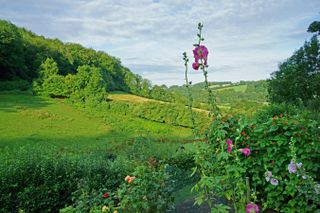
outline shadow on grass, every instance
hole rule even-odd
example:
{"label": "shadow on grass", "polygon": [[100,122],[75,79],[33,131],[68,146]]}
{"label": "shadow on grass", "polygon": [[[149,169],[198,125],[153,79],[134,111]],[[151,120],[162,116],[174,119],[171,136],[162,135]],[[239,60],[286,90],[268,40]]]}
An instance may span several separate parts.
{"label": "shadow on grass", "polygon": [[28,92],[0,92],[0,111],[9,112],[17,112],[17,110],[25,109],[29,108],[36,109],[40,108],[45,107],[51,104],[50,100],[40,96],[35,96],[31,94]]}
{"label": "shadow on grass", "polygon": [[40,151],[49,155],[53,153],[60,154],[67,154],[84,155],[99,152],[99,153],[104,152],[122,156],[130,159],[135,158],[146,160],[152,157],[165,158],[170,156],[177,152],[182,145],[182,143],[176,142],[160,142],[155,138],[138,137],[129,133],[125,135],[109,133],[88,137],[88,136],[64,136],[53,138],[40,136],[35,134],[24,137],[10,138],[0,138],[0,150],[2,153],[5,149],[8,154],[13,156],[18,154],[19,150],[24,149],[31,151],[33,150]]}

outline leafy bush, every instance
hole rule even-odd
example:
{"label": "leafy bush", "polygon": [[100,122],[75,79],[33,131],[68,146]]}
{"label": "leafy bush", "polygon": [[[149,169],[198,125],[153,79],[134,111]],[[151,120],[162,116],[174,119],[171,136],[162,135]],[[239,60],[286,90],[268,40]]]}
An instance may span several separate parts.
{"label": "leafy bush", "polygon": [[[196,156],[197,167],[202,175],[201,179],[195,188],[202,192],[202,197],[198,196],[198,202],[200,203],[207,199],[209,202],[213,195],[224,196],[228,199],[232,199],[235,203],[242,204],[241,208],[244,208],[243,204],[250,201],[250,197],[245,198],[239,195],[245,194],[248,189],[245,178],[248,177],[251,184],[250,186],[257,191],[252,194],[251,198],[261,203],[265,210],[269,208],[283,212],[287,212],[296,209],[301,212],[314,211],[317,207],[319,199],[315,189],[316,183],[315,181],[319,181],[319,165],[314,162],[319,162],[319,148],[320,130],[317,122],[310,120],[298,115],[294,116],[288,116],[281,114],[267,119],[253,120],[249,121],[243,118],[237,116],[217,119],[212,123],[208,132],[208,146],[200,151]],[[288,166],[291,162],[295,167],[301,162],[303,166],[294,172],[288,171]],[[266,172],[271,172],[274,183],[272,185],[266,178]],[[244,156],[244,149],[250,149],[249,156]],[[220,187],[216,185],[223,183]]]}
{"label": "leafy bush", "polygon": [[[166,103],[152,102],[148,102],[148,104],[136,104],[124,102],[108,102],[107,105],[108,110],[117,113],[124,115],[128,115],[162,123],[165,123],[177,126],[187,127],[192,128],[192,123],[190,119],[190,113],[187,107],[181,105]],[[204,130],[209,124],[209,118],[205,111],[194,111],[195,119],[198,129]]]}
{"label": "leafy bush", "polygon": [[133,173],[133,176],[127,176],[124,184],[122,184],[118,190],[117,196],[120,201],[120,209],[126,212],[144,212],[148,213],[163,212],[169,208],[173,201],[172,193],[172,189],[169,183],[169,176],[165,169],[165,165],[159,165],[151,163],[147,165],[138,166]]}
{"label": "leafy bush", "polygon": [[32,153],[30,150],[22,150],[16,155],[14,159],[6,159],[4,155],[0,169],[0,192],[3,196],[0,197],[1,208],[0,212],[17,212],[19,208],[29,212],[56,212],[67,205],[80,205],[80,197],[85,197],[84,194],[107,188],[114,191],[120,184],[122,179],[130,170],[126,163],[119,160],[112,161],[103,154],[95,154],[76,156],[56,154],[52,152],[45,153],[41,150],[32,149]]}

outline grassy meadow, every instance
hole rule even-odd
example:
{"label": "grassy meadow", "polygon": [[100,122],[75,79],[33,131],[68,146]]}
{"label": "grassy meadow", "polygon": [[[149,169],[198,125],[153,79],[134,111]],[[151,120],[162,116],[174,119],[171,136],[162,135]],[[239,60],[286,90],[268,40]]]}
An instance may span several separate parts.
{"label": "grassy meadow", "polygon": [[191,137],[191,133],[190,129],[179,127],[173,127],[168,125],[131,117],[126,118],[122,115],[110,114],[104,114],[103,117],[99,116],[95,116],[79,108],[76,108],[66,101],[62,99],[53,99],[31,95],[27,93],[13,94],[2,93],[0,96],[0,110],[1,124],[0,135],[1,147],[11,147],[41,144],[52,145],[62,148],[74,149],[74,151],[98,149],[103,149],[111,144],[117,145],[121,143],[136,137],[147,137],[156,139],[169,137],[180,139]]}

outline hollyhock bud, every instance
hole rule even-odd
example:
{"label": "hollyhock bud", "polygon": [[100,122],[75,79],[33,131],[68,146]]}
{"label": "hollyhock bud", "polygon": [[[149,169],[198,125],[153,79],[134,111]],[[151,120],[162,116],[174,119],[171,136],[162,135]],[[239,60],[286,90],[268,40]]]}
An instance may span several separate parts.
{"label": "hollyhock bud", "polygon": [[239,149],[242,153],[243,154],[246,156],[248,156],[252,153],[251,152],[250,148],[245,148],[243,149]]}
{"label": "hollyhock bud", "polygon": [[194,62],[192,65],[193,69],[198,70],[199,68],[199,63],[198,62]]}
{"label": "hollyhock bud", "polygon": [[272,175],[272,172],[271,171],[267,171],[265,174],[266,181],[269,182]]}
{"label": "hollyhock bud", "polygon": [[246,209],[246,213],[258,213],[259,212],[259,208],[258,205],[257,205],[253,203],[249,203],[248,205],[247,203]]}
{"label": "hollyhock bud", "polygon": [[103,198],[109,198],[110,194],[109,196],[109,193],[104,193],[103,196]]}
{"label": "hollyhock bud", "polygon": [[228,146],[227,148],[227,152],[230,154],[232,150],[233,143],[231,139],[227,139],[226,142]]}

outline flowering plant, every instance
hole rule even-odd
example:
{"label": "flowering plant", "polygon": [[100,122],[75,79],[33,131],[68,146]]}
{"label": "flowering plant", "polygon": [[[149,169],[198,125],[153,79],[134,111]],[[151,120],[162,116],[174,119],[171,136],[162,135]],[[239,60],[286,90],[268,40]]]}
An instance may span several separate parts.
{"label": "flowering plant", "polygon": [[312,163],[319,161],[319,145],[317,142],[320,138],[320,133],[317,123],[305,119],[301,116],[295,117],[282,116],[271,117],[265,121],[249,120],[239,116],[231,116],[214,119],[208,131],[206,147],[200,150],[195,157],[197,165],[197,169],[202,175],[201,179],[194,188],[200,192],[198,199],[199,203],[206,201],[211,202],[214,206],[214,197],[225,197],[230,200],[238,206],[238,210],[247,204],[241,201],[245,198],[236,195],[245,194],[246,190],[243,185],[245,177],[248,177],[250,181],[250,188],[256,189],[254,193],[250,189],[249,199],[246,199],[247,203],[253,202],[258,205],[259,209],[271,209],[282,212],[289,212],[296,208],[300,212],[311,212],[315,210],[319,199],[317,188],[319,179],[317,173],[319,165]]}
{"label": "flowering plant", "polygon": [[173,201],[172,193],[172,189],[169,183],[169,177],[170,177],[166,171],[166,166],[158,164],[154,164],[151,162],[147,165],[138,166],[133,173],[134,176],[128,176],[124,178],[124,182],[119,188],[117,194],[119,201],[121,211],[122,210],[125,212],[144,212],[149,213],[163,212],[169,208]]}

